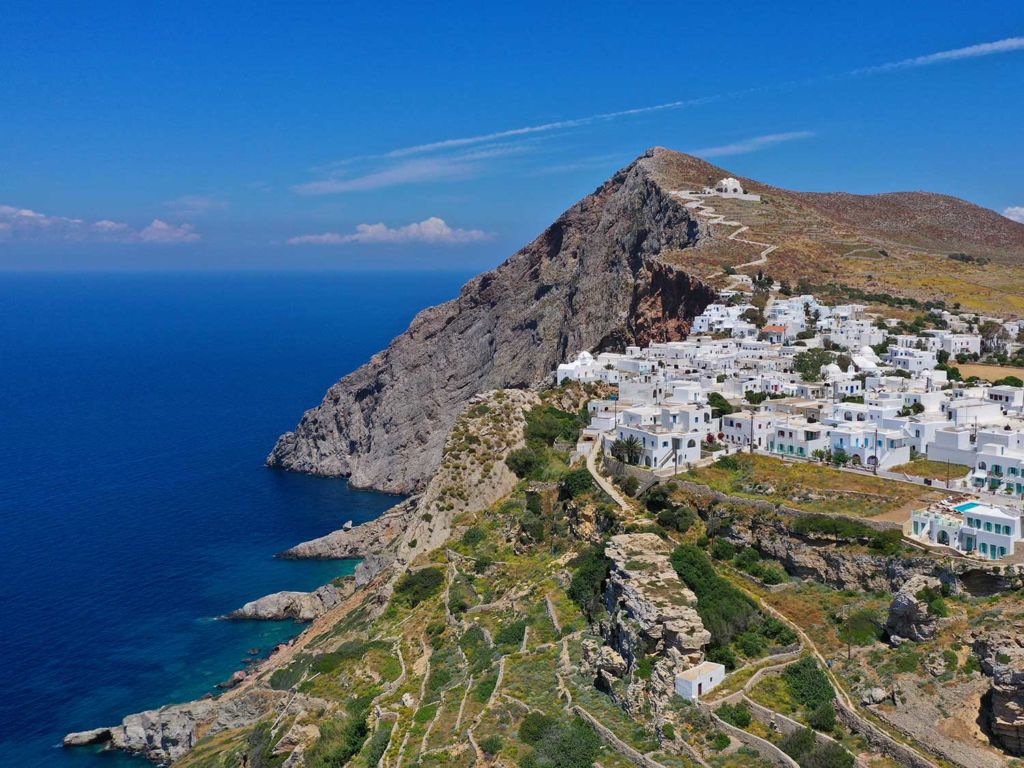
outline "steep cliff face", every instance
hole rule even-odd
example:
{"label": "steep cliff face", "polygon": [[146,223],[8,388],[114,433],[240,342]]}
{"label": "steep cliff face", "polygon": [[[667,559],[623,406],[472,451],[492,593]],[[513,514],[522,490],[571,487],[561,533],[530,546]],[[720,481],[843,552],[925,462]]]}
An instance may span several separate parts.
{"label": "steep cliff face", "polygon": [[420,312],[407,330],[367,364],[332,386],[321,405],[306,412],[297,428],[281,437],[267,460],[269,466],[324,475],[347,475],[355,485],[405,493],[420,489],[441,462],[443,439],[472,395],[489,389],[532,386],[546,378],[563,359],[579,350],[611,349],[634,343],[680,338],[688,330],[689,320],[715,298],[712,289],[658,260],[660,252],[693,247],[709,230],[656,180],[658,167],[670,152],[653,149],[564,213],[543,234],[496,269],[470,280],[455,300]]}

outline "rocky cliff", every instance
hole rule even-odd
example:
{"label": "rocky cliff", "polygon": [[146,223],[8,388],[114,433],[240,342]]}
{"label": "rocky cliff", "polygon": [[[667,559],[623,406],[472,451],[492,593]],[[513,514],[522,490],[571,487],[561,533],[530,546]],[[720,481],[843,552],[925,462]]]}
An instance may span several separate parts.
{"label": "rocky cliff", "polygon": [[420,312],[407,330],[366,364],[331,387],[321,405],[306,412],[297,428],[280,438],[267,460],[269,466],[318,474],[349,476],[355,485],[396,492],[419,491],[440,463],[444,438],[472,395],[493,388],[524,387],[543,381],[566,357],[580,350],[619,348],[626,344],[678,338],[688,330],[690,319],[715,298],[711,288],[659,260],[659,253],[693,247],[710,234],[708,225],[673,197],[659,174],[674,153],[658,149],[648,152],[568,210],[538,238],[495,269],[466,283],[457,299]]}

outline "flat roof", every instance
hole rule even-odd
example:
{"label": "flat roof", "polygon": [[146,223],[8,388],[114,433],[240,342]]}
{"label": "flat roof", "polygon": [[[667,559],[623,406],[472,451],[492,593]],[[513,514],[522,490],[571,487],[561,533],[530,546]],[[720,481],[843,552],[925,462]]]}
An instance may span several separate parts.
{"label": "flat roof", "polygon": [[719,670],[724,671],[724,665],[717,663],[708,661],[704,661],[697,665],[677,674],[676,678],[681,678],[688,681],[694,681],[706,674]]}

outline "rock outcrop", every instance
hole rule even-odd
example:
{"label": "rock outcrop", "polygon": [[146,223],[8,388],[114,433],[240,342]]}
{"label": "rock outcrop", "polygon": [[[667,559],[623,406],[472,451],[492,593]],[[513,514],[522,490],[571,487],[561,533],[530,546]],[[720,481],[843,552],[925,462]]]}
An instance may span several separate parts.
{"label": "rock outcrop", "polygon": [[228,614],[225,618],[233,620],[281,620],[290,619],[303,622],[311,621],[327,612],[353,593],[355,586],[354,580],[346,579],[337,584],[333,583],[325,585],[311,592],[287,591],[277,592],[247,603],[240,608]]}
{"label": "rock outcrop", "polygon": [[977,638],[973,645],[973,649],[980,659],[983,671],[992,678],[988,711],[988,725],[994,739],[1006,751],[1017,756],[1024,756],[1024,634],[1017,628],[1013,630],[990,632]]}
{"label": "rock outcrop", "polygon": [[497,268],[468,281],[454,301],[421,311],[407,330],[366,364],[331,387],[321,405],[306,412],[297,428],[281,437],[268,458],[269,466],[318,474],[349,476],[354,485],[404,493],[422,489],[442,459],[443,439],[472,395],[489,389],[531,386],[548,378],[557,365],[576,351],[619,348],[627,344],[679,338],[689,329],[689,321],[714,299],[713,291],[686,273],[658,260],[659,253],[692,247],[708,234],[709,226],[657,181],[657,170],[671,151],[651,150],[571,208],[534,241]]}
{"label": "rock outcrop", "polygon": [[885,628],[893,644],[899,644],[902,640],[907,639],[918,642],[929,639],[935,635],[940,619],[929,607],[929,596],[940,595],[941,583],[937,578],[918,574],[907,580],[895,594],[891,603]]}
{"label": "rock outcrop", "polygon": [[[600,623],[601,633],[607,644],[605,651],[596,652],[592,648],[588,658],[600,684],[629,711],[638,711],[646,702],[666,703],[674,694],[675,675],[704,660],[703,648],[711,638],[695,608],[696,598],[680,579],[670,563],[668,543],[652,533],[614,535],[605,548],[611,564],[604,599],[609,616]],[[641,660],[651,655],[651,675],[645,680],[641,675],[632,675],[624,689],[616,687],[615,679],[623,677],[627,671],[636,671]]]}
{"label": "rock outcrop", "polygon": [[302,559],[362,559],[373,553],[379,553],[385,551],[408,525],[411,518],[416,513],[417,499],[413,497],[398,504],[374,520],[346,529],[340,529],[321,537],[297,545],[281,553],[280,557]]}

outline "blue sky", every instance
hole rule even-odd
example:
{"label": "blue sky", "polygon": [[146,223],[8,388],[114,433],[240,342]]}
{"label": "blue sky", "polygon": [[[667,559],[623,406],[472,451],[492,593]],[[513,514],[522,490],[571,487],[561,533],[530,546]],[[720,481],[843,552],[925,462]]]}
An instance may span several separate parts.
{"label": "blue sky", "polygon": [[518,4],[328,3],[173,3],[6,3],[0,33],[0,269],[479,269],[495,265],[531,239],[559,213],[651,145],[693,151],[737,173],[795,189],[867,192],[920,189],[950,193],[1024,219],[1024,4],[980,2],[861,3],[823,8],[822,3],[656,3]]}

